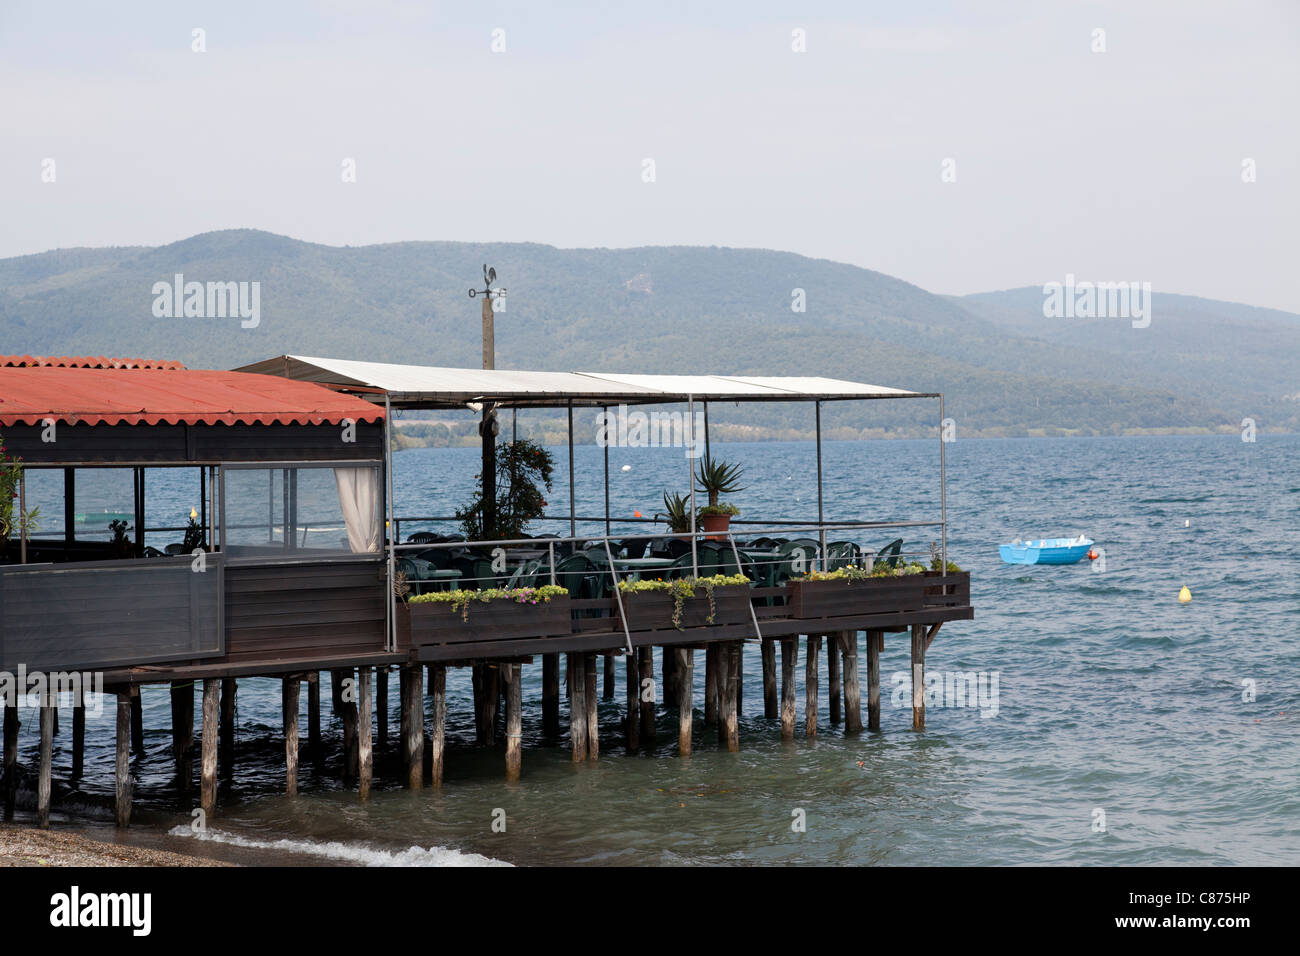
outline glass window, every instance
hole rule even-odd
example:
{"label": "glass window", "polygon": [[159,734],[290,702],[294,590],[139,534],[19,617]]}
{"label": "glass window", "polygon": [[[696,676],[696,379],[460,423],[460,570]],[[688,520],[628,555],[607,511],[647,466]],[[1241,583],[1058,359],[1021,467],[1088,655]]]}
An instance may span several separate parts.
{"label": "glass window", "polygon": [[298,465],[252,468],[227,466],[223,468],[224,548],[232,557],[264,556],[279,557],[304,554],[339,554],[379,552],[381,540],[379,467],[374,462],[342,465]]}

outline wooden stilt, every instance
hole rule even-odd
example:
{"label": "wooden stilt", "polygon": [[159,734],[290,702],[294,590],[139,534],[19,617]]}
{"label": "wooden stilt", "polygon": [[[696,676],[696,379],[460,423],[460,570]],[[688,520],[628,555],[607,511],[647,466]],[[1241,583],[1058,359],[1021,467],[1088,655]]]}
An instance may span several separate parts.
{"label": "wooden stilt", "polygon": [[3,782],[4,789],[3,802],[3,819],[7,822],[12,820],[13,816],[17,782],[16,769],[19,723],[17,708],[13,702],[4,706],[3,727],[3,743],[4,747]]}
{"label": "wooden stilt", "polygon": [[677,700],[679,723],[679,756],[689,756],[691,752],[693,707],[693,652],[691,648],[680,647],[675,650],[678,695]]}
{"label": "wooden stilt", "polygon": [[599,745],[597,669],[597,654],[590,653],[585,656],[584,667],[586,684],[585,689],[585,696],[587,727],[587,751],[589,759],[596,760],[599,756]]}
{"label": "wooden stilt", "polygon": [[666,708],[671,700],[676,701],[676,696],[674,676],[675,656],[669,648],[665,647],[662,652],[661,666],[662,678],[661,687],[662,699]]}
{"label": "wooden stilt", "polygon": [[883,631],[868,631],[866,638],[868,697],[868,729],[879,731],[881,714],[880,689],[880,654],[883,649],[884,635]]}
{"label": "wooden stilt", "polygon": [[744,667],[744,652],[745,642],[742,640],[735,643],[735,651],[734,668],[736,675],[736,713],[738,718],[743,715]]}
{"label": "wooden stilt", "polygon": [[573,762],[583,762],[587,757],[588,750],[587,731],[588,727],[586,697],[585,655],[581,653],[568,653],[568,678],[570,708],[569,723],[572,758]]}
{"label": "wooden stilt", "polygon": [[911,628],[911,647],[913,730],[925,730],[925,694],[924,665],[926,645],[925,641],[927,627],[923,624],[914,624]]}
{"label": "wooden stilt", "polygon": [[633,752],[640,748],[640,683],[638,658],[635,652],[625,653],[626,695],[626,710],[625,725],[626,745],[629,752]]}
{"label": "wooden stilt", "polygon": [[320,696],[320,677],[319,672],[312,672],[307,675],[308,695],[308,740],[309,752],[313,761],[318,762],[323,759],[323,749],[321,745]]}
{"label": "wooden stilt", "polygon": [[780,719],[782,739],[793,740],[796,715],[796,702],[795,669],[797,665],[798,647],[797,637],[789,637],[781,639],[781,658],[782,674]]}
{"label": "wooden stilt", "polygon": [[764,637],[761,641],[761,650],[763,677],[764,701],[764,716],[768,719],[775,719],[779,716],[778,689],[776,670],[776,661],[775,642],[772,638]]}
{"label": "wooden stilt", "polygon": [[131,814],[132,796],[132,781],[130,773],[130,757],[132,714],[131,699],[139,694],[132,694],[132,688],[118,693],[116,699],[116,742],[115,765],[115,818],[117,827],[124,828],[129,826]]}
{"label": "wooden stilt", "polygon": [[145,751],[142,709],[142,696],[138,686],[131,696],[131,727],[132,753],[136,756],[143,756]]}
{"label": "wooden stilt", "polygon": [[378,745],[382,748],[387,746],[388,730],[389,676],[387,666],[380,666],[376,668],[375,704]]}
{"label": "wooden stilt", "polygon": [[479,713],[478,722],[478,740],[481,745],[495,746],[496,726],[500,695],[500,677],[497,665],[475,665],[479,675],[478,694]]}
{"label": "wooden stilt", "polygon": [[841,706],[842,684],[841,670],[842,648],[842,632],[833,632],[826,635],[826,653],[828,673],[828,695],[830,723],[833,727],[839,725],[841,721]]}
{"label": "wooden stilt", "polygon": [[358,719],[356,697],[356,672],[351,669],[337,669],[331,671],[334,714],[340,718],[343,728],[344,758],[342,775],[344,780],[353,780],[357,779],[359,762],[357,732],[358,728]]}
{"label": "wooden stilt", "polygon": [[471,666],[472,701],[475,724],[475,739],[477,744],[482,745],[486,742],[486,734],[484,726],[484,666],[479,664],[475,664]]}
{"label": "wooden stilt", "polygon": [[365,801],[369,799],[373,773],[372,727],[373,695],[373,672],[370,667],[361,666],[358,676],[358,791],[360,800]]}
{"label": "wooden stilt", "polygon": [[643,746],[653,746],[655,741],[655,725],[657,696],[653,678],[653,646],[645,646],[638,649],[640,668],[641,697],[640,706],[640,733]]}
{"label": "wooden stilt", "polygon": [[841,636],[841,643],[844,705],[845,713],[845,732],[852,734],[860,733],[862,728],[858,658],[858,648],[857,631],[846,631]]}
{"label": "wooden stilt", "polygon": [[52,785],[52,750],[55,708],[49,690],[47,690],[42,692],[39,721],[40,736],[37,798],[37,827],[44,829],[49,828]]}
{"label": "wooden stilt", "polygon": [[721,645],[719,677],[720,681],[720,725],[723,729],[724,742],[729,752],[739,752],[738,727],[738,703],[740,667],[739,658],[742,644],[738,642],[726,642]]}
{"label": "wooden stilt", "polygon": [[203,683],[202,708],[200,789],[200,806],[207,815],[215,810],[217,783],[218,731],[220,704],[220,681],[216,679],[206,679]]}
{"label": "wooden stilt", "polygon": [[559,674],[559,654],[543,654],[542,709],[542,727],[544,736],[550,739],[557,739],[560,735]]}
{"label": "wooden stilt", "polygon": [[718,716],[718,642],[711,642],[706,645],[705,656],[705,696],[704,719],[705,727],[717,725]]}
{"label": "wooden stilt", "polygon": [[192,681],[179,681],[171,683],[171,696],[173,751],[177,785],[181,793],[189,792],[192,782],[192,750],[194,739],[194,686]]}
{"label": "wooden stilt", "polygon": [[299,747],[299,711],[300,679],[295,676],[282,679],[282,720],[285,745],[286,773],[286,794],[290,796],[296,795],[297,789]]}
{"label": "wooden stilt", "polygon": [[518,782],[521,772],[522,742],[522,695],[521,664],[502,665],[502,679],[505,683],[506,697],[505,717],[506,721],[505,733],[506,739],[506,778],[508,782]]}
{"label": "wooden stilt", "polygon": [[613,700],[615,696],[615,660],[613,654],[604,654],[604,668],[603,699],[608,700]]}
{"label": "wooden stilt", "polygon": [[72,723],[73,721],[72,760],[70,780],[77,781],[82,777],[84,764],[85,725],[85,707],[84,688],[78,687],[73,703]]}
{"label": "wooden stilt", "polygon": [[237,692],[237,681],[233,678],[221,679],[220,719],[219,728],[219,761],[223,775],[229,778],[233,776],[234,758],[234,732]]}
{"label": "wooden stilt", "polygon": [[431,678],[432,682],[431,690],[433,713],[433,720],[431,742],[431,783],[433,787],[440,787],[443,776],[446,718],[446,668],[442,665],[434,665]]}
{"label": "wooden stilt", "polygon": [[819,634],[807,634],[805,670],[805,733],[807,737],[816,737],[817,729],[819,700],[818,695],[818,660],[823,636]]}
{"label": "wooden stilt", "polygon": [[424,740],[422,697],[423,670],[418,664],[401,667],[402,691],[402,730],[404,763],[407,774],[407,786],[411,789],[419,789],[423,786]]}

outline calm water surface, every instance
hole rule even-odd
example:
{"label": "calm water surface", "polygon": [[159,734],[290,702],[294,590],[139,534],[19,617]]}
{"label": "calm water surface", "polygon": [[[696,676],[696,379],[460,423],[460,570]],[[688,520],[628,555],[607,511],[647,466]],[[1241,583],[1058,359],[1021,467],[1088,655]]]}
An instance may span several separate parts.
{"label": "calm water surface", "polygon": [[[398,786],[396,679],[391,682],[389,749],[377,753],[377,791],[366,807],[337,782],[340,726],[323,713],[330,748],[321,766],[303,765],[298,799],[283,798],[278,681],[240,681],[236,783],[224,788],[208,837],[241,859],[304,862],[590,864],[781,863],[1004,864],[1300,864],[1300,556],[1300,438],[1262,435],[1255,445],[1224,437],[956,441],[948,450],[950,556],[971,572],[976,621],[946,624],[928,653],[928,670],[998,673],[998,710],[930,706],[924,734],[910,730],[910,708],[893,704],[894,675],[908,668],[908,640],[890,635],[883,656],[883,731],[846,739],[823,709],[818,739],[781,744],[778,725],[762,717],[759,647],[747,646],[740,754],[722,752],[697,709],[695,754],[677,758],[675,713],[661,711],[657,750],[628,756],[620,741],[623,664],[614,702],[601,701],[601,760],[573,766],[566,748],[541,741],[540,661],[525,670],[524,775],[518,786],[504,783],[502,751],[474,748],[469,672],[449,671],[447,782],[440,792],[407,793]],[[938,516],[937,442],[855,442],[824,445],[828,519],[923,520]],[[810,442],[716,445],[714,453],[746,465],[748,489],[734,497],[747,517],[816,518],[815,448]],[[144,689],[147,755],[136,763],[138,820],[129,839],[193,849],[189,802],[172,794],[168,695],[165,688]],[[398,514],[445,513],[468,496],[478,457],[475,449],[423,449],[395,458]],[[663,489],[685,489],[685,463],[679,450],[611,450],[612,514],[655,513]],[[86,777],[79,791],[60,790],[72,824],[107,828],[111,820],[112,708],[89,724]],[[1107,567],[1017,568],[1000,564],[995,546],[1014,537],[1083,533],[1105,548]],[[187,472],[152,479],[149,524],[181,524],[198,484]],[[603,514],[601,451],[577,449],[578,514]],[[552,512],[568,513],[567,452],[558,448]],[[66,781],[70,757],[69,713],[55,752],[55,776]],[[35,721],[25,712],[22,760],[35,765]],[[907,541],[923,550],[937,534],[917,533]],[[806,833],[791,830],[796,809],[806,814]],[[863,542],[877,548],[893,535],[878,532]],[[703,666],[696,663],[696,702],[702,699]],[[506,832],[491,827],[497,809],[505,811]],[[1195,600],[1177,603],[1184,584]]]}

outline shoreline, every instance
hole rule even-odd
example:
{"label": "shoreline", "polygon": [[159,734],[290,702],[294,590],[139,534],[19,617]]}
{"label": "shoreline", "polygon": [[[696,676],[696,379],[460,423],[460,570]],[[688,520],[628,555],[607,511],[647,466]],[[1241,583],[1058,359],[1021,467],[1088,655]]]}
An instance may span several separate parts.
{"label": "shoreline", "polygon": [[24,867],[31,866],[54,867],[222,867],[239,865],[230,861],[126,843],[112,842],[96,838],[81,830],[41,829],[21,824],[1,823],[0,828],[0,867]]}

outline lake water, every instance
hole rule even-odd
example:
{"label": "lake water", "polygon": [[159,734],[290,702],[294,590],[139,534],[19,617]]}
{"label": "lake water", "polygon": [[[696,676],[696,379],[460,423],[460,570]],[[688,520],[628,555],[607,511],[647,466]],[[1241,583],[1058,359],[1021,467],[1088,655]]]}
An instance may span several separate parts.
{"label": "lake water", "polygon": [[[223,789],[207,837],[241,859],[307,862],[589,864],[780,863],[1007,864],[1295,864],[1300,862],[1300,555],[1300,437],[1261,435],[1255,444],[1228,437],[960,440],[948,445],[949,556],[971,572],[976,621],[945,624],[927,655],[927,671],[997,673],[997,709],[929,705],[925,733],[910,730],[910,707],[892,700],[909,663],[906,636],[888,636],[882,660],[883,730],[851,738],[830,725],[824,684],[819,736],[804,740],[801,647],[798,738],[783,745],[777,724],[762,717],[759,648],[747,644],[740,753],[725,753],[697,710],[694,755],[677,757],[675,713],[660,710],[657,750],[628,756],[621,742],[622,663],[614,702],[601,701],[601,760],[574,766],[566,748],[541,741],[540,660],[525,669],[524,773],[516,786],[504,783],[503,751],[474,747],[469,671],[449,671],[448,754],[443,789],[407,792],[398,785],[396,679],[391,681],[389,745],[376,756],[376,792],[366,806],[338,782],[340,725],[323,709],[328,751],[321,767],[304,761],[297,799],[283,797],[278,681],[240,681],[235,783]],[[827,519],[929,520],[939,512],[937,442],[883,441],[824,445]],[[748,489],[733,497],[748,517],[816,518],[815,446],[810,443],[755,443],[714,446],[714,454],[745,465]],[[144,690],[147,755],[137,762],[137,815],[128,839],[194,849],[189,801],[172,794],[168,692],[153,686]],[[398,514],[446,513],[467,497],[478,460],[475,449],[421,449],[395,456]],[[663,489],[685,489],[686,463],[679,450],[610,450],[612,514],[655,514]],[[108,829],[111,819],[113,710],[89,723],[86,776],[80,792],[60,791],[70,815],[54,823]],[[1105,569],[1001,565],[995,545],[1017,537],[1088,534],[1105,550]],[[198,482],[187,472],[151,479],[150,524],[182,524]],[[604,514],[601,450],[577,448],[578,514]],[[567,451],[558,448],[551,512],[568,512]],[[55,779],[65,781],[71,755],[68,711],[55,751]],[[35,720],[25,711],[21,757],[35,764]],[[938,531],[907,534],[909,549],[925,550]],[[862,542],[876,548],[895,535],[877,531]],[[697,660],[695,701],[702,701],[703,665]],[[1177,602],[1184,584],[1194,600]]]}

